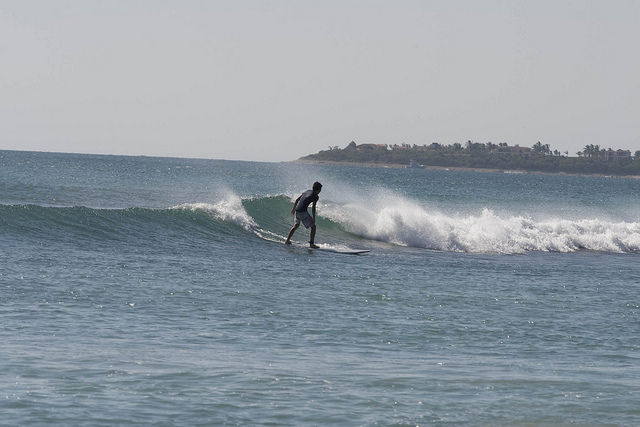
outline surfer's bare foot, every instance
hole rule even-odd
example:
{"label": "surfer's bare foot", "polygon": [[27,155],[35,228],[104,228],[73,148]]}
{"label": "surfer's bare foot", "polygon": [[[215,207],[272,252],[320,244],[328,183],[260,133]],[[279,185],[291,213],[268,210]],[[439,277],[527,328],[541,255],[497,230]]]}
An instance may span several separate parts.
{"label": "surfer's bare foot", "polygon": [[315,243],[310,243],[309,248],[311,248],[316,249],[320,247],[314,244]]}
{"label": "surfer's bare foot", "polygon": [[293,243],[289,240],[286,240],[284,243],[287,245],[291,245]]}

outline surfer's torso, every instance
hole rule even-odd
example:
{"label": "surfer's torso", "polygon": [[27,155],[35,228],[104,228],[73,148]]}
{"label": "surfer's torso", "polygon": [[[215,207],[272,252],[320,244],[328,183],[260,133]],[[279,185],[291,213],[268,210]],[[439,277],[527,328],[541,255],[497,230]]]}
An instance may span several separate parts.
{"label": "surfer's torso", "polygon": [[312,190],[307,190],[302,194],[300,199],[296,207],[296,211],[301,212],[306,212],[308,207],[311,203],[319,201],[319,196]]}

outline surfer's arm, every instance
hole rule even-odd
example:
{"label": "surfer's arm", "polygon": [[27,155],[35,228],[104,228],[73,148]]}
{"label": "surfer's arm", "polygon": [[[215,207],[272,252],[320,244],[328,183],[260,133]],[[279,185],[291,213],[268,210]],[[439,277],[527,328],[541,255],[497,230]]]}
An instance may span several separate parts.
{"label": "surfer's arm", "polygon": [[295,209],[297,205],[297,204],[301,198],[302,196],[302,195],[298,197],[295,201],[292,208],[291,213],[293,215],[295,215]]}
{"label": "surfer's arm", "polygon": [[313,202],[312,207],[312,216],[315,223],[316,215],[316,202]]}

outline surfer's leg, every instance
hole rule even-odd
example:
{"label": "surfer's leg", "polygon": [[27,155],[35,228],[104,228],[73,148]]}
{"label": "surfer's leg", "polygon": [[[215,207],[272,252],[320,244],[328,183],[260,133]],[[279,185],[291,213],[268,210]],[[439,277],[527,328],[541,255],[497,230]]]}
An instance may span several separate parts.
{"label": "surfer's leg", "polygon": [[310,247],[315,248],[319,247],[314,243],[315,239],[316,229],[315,223],[311,228],[310,235]]}
{"label": "surfer's leg", "polygon": [[299,226],[299,223],[293,226],[290,231],[285,242],[285,244],[291,244],[291,242],[290,240],[296,230]]}

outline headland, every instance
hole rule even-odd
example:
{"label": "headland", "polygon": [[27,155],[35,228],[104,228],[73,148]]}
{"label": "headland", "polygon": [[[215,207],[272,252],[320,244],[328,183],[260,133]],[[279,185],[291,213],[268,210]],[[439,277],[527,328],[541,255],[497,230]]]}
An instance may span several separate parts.
{"label": "headland", "polygon": [[442,170],[459,170],[483,172],[527,173],[600,176],[617,176],[635,178],[640,178],[640,151],[636,151],[634,157],[629,150],[602,150],[597,146],[593,148],[588,146],[577,156],[572,157],[549,149],[549,145],[543,145],[539,142],[532,147],[509,146],[504,143],[499,145],[468,142],[464,149],[461,144],[445,146],[435,143],[428,146],[372,144],[357,144],[353,141],[342,150],[336,146],[298,159],[297,162],[318,163],[358,166]]}

